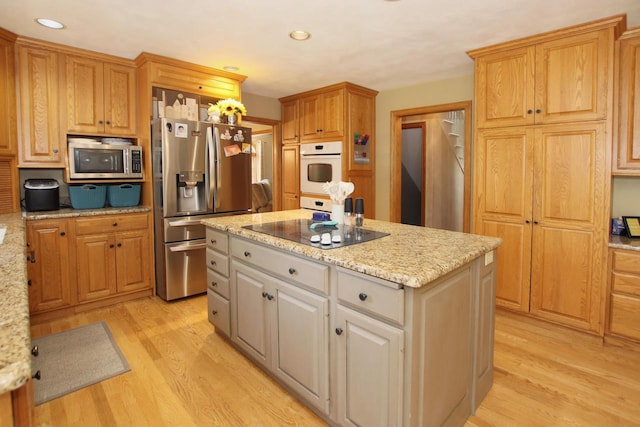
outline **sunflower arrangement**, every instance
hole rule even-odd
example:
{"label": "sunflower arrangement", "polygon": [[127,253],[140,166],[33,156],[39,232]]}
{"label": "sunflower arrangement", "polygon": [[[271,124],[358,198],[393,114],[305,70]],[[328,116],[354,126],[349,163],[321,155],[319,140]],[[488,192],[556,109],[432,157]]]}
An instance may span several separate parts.
{"label": "sunflower arrangement", "polygon": [[248,114],[245,107],[241,102],[231,98],[227,99],[221,100],[214,104],[209,103],[208,113],[210,114],[216,112],[217,112],[221,115],[231,116],[237,114],[244,115]]}

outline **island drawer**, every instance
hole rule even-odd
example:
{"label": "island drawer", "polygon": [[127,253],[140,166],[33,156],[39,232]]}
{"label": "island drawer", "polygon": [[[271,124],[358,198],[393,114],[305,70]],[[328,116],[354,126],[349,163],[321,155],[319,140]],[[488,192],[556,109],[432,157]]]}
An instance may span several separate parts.
{"label": "island drawer", "polygon": [[351,273],[340,270],[338,272],[338,282],[337,293],[338,299],[363,311],[371,313],[392,321],[401,325],[404,325],[404,289],[397,286],[389,282],[392,286],[388,286],[382,283],[378,283],[378,279],[368,278],[357,273]]}
{"label": "island drawer", "polygon": [[329,274],[329,267],[325,265],[307,260],[273,249],[241,239],[232,237],[231,242],[231,255],[243,261],[284,278],[289,281],[320,291],[325,294],[328,294]]}
{"label": "island drawer", "polygon": [[225,277],[229,277],[229,266],[228,257],[225,255],[215,251],[208,247],[207,246],[206,253],[206,263],[207,267],[219,273]]}
{"label": "island drawer", "polygon": [[230,287],[229,283],[229,279],[212,270],[208,268],[207,271],[207,281],[209,289],[210,289],[227,299],[229,299],[229,291]]}
{"label": "island drawer", "polygon": [[208,321],[213,324],[218,331],[223,332],[226,336],[230,336],[230,318],[229,301],[225,299],[210,289],[207,289],[208,305]]}
{"label": "island drawer", "polygon": [[148,225],[148,214],[131,214],[129,215],[111,215],[95,217],[75,218],[75,231],[77,235],[96,234],[111,232],[145,229]]}
{"label": "island drawer", "polygon": [[208,247],[228,255],[228,236],[226,233],[206,227],[206,239]]}

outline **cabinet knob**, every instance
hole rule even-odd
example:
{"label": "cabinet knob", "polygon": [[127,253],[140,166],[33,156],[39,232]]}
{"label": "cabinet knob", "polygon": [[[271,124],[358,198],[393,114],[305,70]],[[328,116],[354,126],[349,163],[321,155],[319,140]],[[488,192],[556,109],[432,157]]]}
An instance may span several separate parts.
{"label": "cabinet knob", "polygon": [[216,310],[212,310],[212,313],[214,316],[217,315],[218,311]]}
{"label": "cabinet knob", "polygon": [[106,123],[108,125],[112,124],[111,123],[111,122],[107,120]]}
{"label": "cabinet knob", "polygon": [[202,86],[198,86],[199,90],[200,89],[204,88]]}
{"label": "cabinet knob", "polygon": [[289,274],[292,275],[296,274],[296,270],[295,269],[291,267],[291,268],[288,269]]}
{"label": "cabinet knob", "polygon": [[117,222],[113,222],[112,225],[114,227],[115,227],[119,224]]}
{"label": "cabinet knob", "polygon": [[263,298],[266,298],[268,294],[266,293],[268,292],[263,291],[261,295],[262,295]]}
{"label": "cabinet knob", "polygon": [[66,234],[66,232],[65,231],[61,231],[60,234],[60,236],[65,236]]}
{"label": "cabinet knob", "polygon": [[211,282],[211,286],[213,287],[217,287],[218,283],[216,282]]}
{"label": "cabinet knob", "polygon": [[34,356],[38,356],[39,354],[39,349],[37,345],[35,345],[31,350],[31,354]]}
{"label": "cabinet knob", "polygon": [[335,329],[335,331],[337,335],[341,335],[343,333],[343,329],[339,327]]}
{"label": "cabinet knob", "polygon": [[538,221],[534,221],[532,222],[536,225],[540,223]]}
{"label": "cabinet knob", "polygon": [[527,224],[530,224],[531,222],[531,221],[527,219],[526,221],[525,219],[525,223]]}
{"label": "cabinet knob", "polygon": [[122,243],[118,243],[117,246],[118,247],[122,247]]}
{"label": "cabinet knob", "polygon": [[31,377],[38,380],[42,379],[41,378],[41,371],[39,370]]}
{"label": "cabinet knob", "polygon": [[32,286],[32,281],[30,278],[27,283],[29,285],[27,286]]}
{"label": "cabinet knob", "polygon": [[211,239],[210,242],[213,246],[214,245],[218,243],[217,242],[215,239]]}
{"label": "cabinet knob", "polygon": [[532,109],[528,109],[527,112],[527,114],[532,114],[533,112],[533,110]]}
{"label": "cabinet knob", "polygon": [[114,248],[114,246],[115,245],[111,244],[110,243],[109,248]]}
{"label": "cabinet knob", "polygon": [[52,150],[54,154],[56,154],[60,151],[56,148],[55,148]]}
{"label": "cabinet knob", "polygon": [[244,256],[247,257],[251,256],[251,253],[248,251],[244,251]]}
{"label": "cabinet knob", "polygon": [[358,297],[361,301],[365,301],[367,298],[368,297],[366,293],[359,293]]}
{"label": "cabinet knob", "polygon": [[98,124],[102,125],[104,123],[102,122],[104,121],[100,120],[99,119]]}
{"label": "cabinet knob", "polygon": [[212,260],[211,259],[210,263],[213,267],[214,266],[216,265],[216,261]]}
{"label": "cabinet knob", "polygon": [[541,109],[537,109],[535,110],[536,114],[540,114],[542,112]]}

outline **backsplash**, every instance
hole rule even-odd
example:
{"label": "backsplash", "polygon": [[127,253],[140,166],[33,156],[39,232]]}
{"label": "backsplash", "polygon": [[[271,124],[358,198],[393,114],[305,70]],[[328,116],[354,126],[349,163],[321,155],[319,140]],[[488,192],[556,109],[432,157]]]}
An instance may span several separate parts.
{"label": "backsplash", "polygon": [[611,216],[613,217],[628,216],[640,216],[640,177],[629,177],[617,176],[613,178],[612,195],[612,205]]}

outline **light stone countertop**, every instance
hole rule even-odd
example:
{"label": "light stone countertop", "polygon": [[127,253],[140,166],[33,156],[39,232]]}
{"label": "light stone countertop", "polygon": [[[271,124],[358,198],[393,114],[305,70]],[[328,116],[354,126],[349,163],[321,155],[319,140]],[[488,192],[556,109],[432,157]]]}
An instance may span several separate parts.
{"label": "light stone countertop", "polygon": [[486,253],[496,249],[501,243],[501,239],[496,238],[401,224],[369,219],[365,219],[363,228],[388,233],[388,236],[363,243],[338,248],[324,249],[275,237],[243,228],[247,225],[312,217],[312,211],[306,210],[284,211],[221,217],[203,220],[202,223],[209,227],[288,251],[410,287],[421,287]]}
{"label": "light stone countertop", "polygon": [[611,248],[631,250],[636,251],[640,251],[640,239],[631,239],[625,236],[611,235],[609,242],[609,247]]}
{"label": "light stone countertop", "polygon": [[25,243],[25,222],[22,213],[0,215],[0,227],[6,227],[6,233],[3,242],[0,246],[0,309],[0,394],[19,388],[31,378],[30,334],[29,311],[26,266]]}

